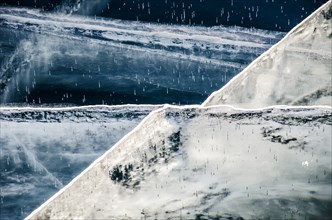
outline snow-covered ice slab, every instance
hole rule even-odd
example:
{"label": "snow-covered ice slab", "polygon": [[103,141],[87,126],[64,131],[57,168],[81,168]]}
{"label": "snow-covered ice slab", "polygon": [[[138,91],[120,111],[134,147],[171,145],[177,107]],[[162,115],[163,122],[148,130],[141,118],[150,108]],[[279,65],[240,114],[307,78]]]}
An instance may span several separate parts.
{"label": "snow-covered ice slab", "polygon": [[206,108],[197,106],[178,107],[168,106],[153,112],[137,127],[60,191],[30,215],[27,219],[163,219],[171,218],[181,219],[194,219],[240,217],[245,219],[270,218],[274,219],[287,218],[297,219],[314,218],[323,219],[330,215],[332,202],[331,179],[332,109],[328,107],[274,107],[252,110],[235,109],[227,106],[218,106]]}
{"label": "snow-covered ice slab", "polygon": [[70,181],[90,164],[130,131],[148,114],[161,106],[139,106],[129,105],[127,106],[98,106],[67,108],[26,108],[8,107],[0,108],[0,173],[1,177],[0,186],[0,219],[22,219]]}
{"label": "snow-covered ice slab", "polygon": [[239,107],[254,108],[278,104],[295,105],[332,105],[332,19],[332,1],[329,1],[292,30],[279,42],[259,57],[221,89],[213,93],[202,105],[208,106],[222,104],[227,104]]}

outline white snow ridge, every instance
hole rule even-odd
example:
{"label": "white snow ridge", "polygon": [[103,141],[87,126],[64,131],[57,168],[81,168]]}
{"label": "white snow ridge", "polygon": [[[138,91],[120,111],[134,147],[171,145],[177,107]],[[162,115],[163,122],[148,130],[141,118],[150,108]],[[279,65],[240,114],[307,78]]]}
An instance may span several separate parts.
{"label": "white snow ridge", "polygon": [[[212,94],[202,106],[185,106],[179,107],[167,105],[150,113],[140,124],[66,186],[27,217],[27,219],[194,219],[330,219],[332,203],[332,107],[332,61],[331,41],[332,35],[332,1],[329,1],[290,32],[284,39],[261,56],[223,88]],[[274,106],[279,104],[296,106]]]}

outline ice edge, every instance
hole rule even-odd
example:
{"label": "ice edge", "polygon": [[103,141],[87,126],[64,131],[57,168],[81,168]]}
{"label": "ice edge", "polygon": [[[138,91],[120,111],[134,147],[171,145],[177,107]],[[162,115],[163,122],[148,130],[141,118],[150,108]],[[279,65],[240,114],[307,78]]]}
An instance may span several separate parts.
{"label": "ice edge", "polygon": [[306,18],[287,33],[280,41],[275,44],[269,49],[262,54],[252,62],[244,69],[238,74],[234,77],[226,84],[220,89],[216,91],[212,92],[212,93],[201,105],[205,106],[214,98],[215,94],[217,94],[221,92],[231,84],[243,75],[255,65],[262,60],[270,53],[271,53],[279,47],[279,45],[283,44],[287,39],[290,35],[291,35],[308,21],[312,19],[326,7],[330,4],[332,3],[332,0],[330,0],[324,4]]}
{"label": "ice edge", "polygon": [[145,122],[149,120],[154,115],[167,109],[178,109],[178,110],[191,108],[202,109],[222,108],[226,109],[242,111],[255,110],[255,111],[271,109],[318,109],[316,108],[332,111],[332,107],[328,106],[322,106],[318,105],[314,106],[297,106],[277,105],[260,108],[249,109],[245,108],[240,108],[234,107],[230,105],[217,105],[211,106],[193,105],[177,106],[166,104],[163,107],[153,111],[140,122],[138,126],[128,133],[122,138],[112,147],[92,163],[84,170],[78,175],[74,179],[61,189],[45,202],[31,213],[24,219],[30,219],[39,212],[43,209],[54,200],[69,188],[79,179],[83,176],[91,169],[106,157],[110,153],[118,147],[124,141],[143,126],[144,126]]}

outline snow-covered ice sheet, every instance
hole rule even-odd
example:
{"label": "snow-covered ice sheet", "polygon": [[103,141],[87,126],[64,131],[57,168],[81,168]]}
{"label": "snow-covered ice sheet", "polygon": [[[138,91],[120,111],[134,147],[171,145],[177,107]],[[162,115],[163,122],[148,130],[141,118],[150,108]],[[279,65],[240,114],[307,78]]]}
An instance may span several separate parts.
{"label": "snow-covered ice sheet", "polygon": [[292,30],[279,42],[259,57],[226,85],[218,91],[214,92],[202,105],[208,106],[222,104],[227,104],[240,107],[251,108],[262,107],[272,105],[332,105],[332,1],[329,1]]}
{"label": "snow-covered ice sheet", "polygon": [[127,106],[98,106],[67,108],[27,108],[6,107],[0,108],[0,173],[1,177],[0,184],[0,219],[22,219],[70,181],[90,164],[130,131],[148,114],[161,106],[139,106],[129,105]]}
{"label": "snow-covered ice sheet", "polygon": [[327,219],[331,211],[332,198],[331,183],[331,141],[332,110],[328,107],[274,107],[252,110],[235,109],[227,106],[218,106],[206,108],[195,106],[180,107],[168,106],[153,112],[138,126],[64,188],[30,215],[28,219],[48,218],[53,219],[161,219],[226,218],[237,217],[246,219],[267,218],[277,219],[282,218],[302,219],[309,218]]}

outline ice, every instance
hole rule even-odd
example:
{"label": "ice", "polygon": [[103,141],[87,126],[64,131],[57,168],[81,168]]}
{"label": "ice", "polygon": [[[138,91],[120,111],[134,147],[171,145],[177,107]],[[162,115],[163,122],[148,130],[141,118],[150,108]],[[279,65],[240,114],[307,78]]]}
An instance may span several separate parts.
{"label": "ice", "polygon": [[1,108],[0,117],[0,128],[1,138],[0,142],[1,180],[0,184],[1,194],[0,215],[1,219],[22,219],[70,181],[92,162],[101,155],[133,128],[151,111],[161,106],[134,106],[97,106],[70,108],[23,108],[11,107]]}
{"label": "ice", "polygon": [[258,58],[220,90],[213,93],[203,104],[207,106],[221,104],[227,104],[240,107],[250,108],[254,108],[272,105],[332,105],[332,43],[331,39],[332,31],[331,13],[332,9],[332,3],[331,0],[297,26],[290,32],[279,42]]}
{"label": "ice", "polygon": [[[89,18],[76,16],[69,16],[41,13],[37,10],[12,8],[0,8],[1,23],[0,28],[1,32],[9,36],[15,34],[20,43],[16,45],[8,39],[2,39],[5,45],[15,45],[16,50],[7,54],[2,64],[1,75],[2,92],[0,99],[1,103],[36,103],[40,99],[42,103],[63,103],[80,105],[99,104],[125,104],[129,103],[156,104],[170,103],[190,104],[202,102],[208,94],[222,86],[249,63],[285,35],[281,32],[235,27],[201,27],[155,24],[139,22],[132,22],[98,18],[97,20]],[[69,98],[62,96],[67,93],[72,94]],[[135,97],[132,92],[133,88],[137,92]],[[30,92],[23,92],[27,86]],[[220,77],[225,77],[221,82]],[[52,95],[43,96],[47,93]]]}
{"label": "ice", "polygon": [[[35,9],[0,8],[0,22],[1,40],[5,52],[1,61],[1,90],[0,101],[5,104],[26,102],[30,104],[53,103],[84,105],[102,103],[103,106],[65,108],[49,107],[1,107],[0,117],[1,127],[1,182],[0,193],[2,218],[22,218],[55,192],[60,190],[31,214],[27,219],[49,218],[54,219],[82,218],[87,219],[155,219],[177,218],[181,219],[230,218],[283,218],[287,219],[322,218],[329,216],[331,203],[331,108],[322,106],[302,107],[277,106],[260,109],[239,109],[229,106],[204,107],[196,105],[182,107],[149,105],[107,106],[103,104],[150,103],[199,104],[211,91],[221,87],[256,57],[285,35],[279,32],[232,27],[215,27],[167,25],[122,21],[97,17],[92,18],[41,12]],[[303,53],[321,64],[306,61],[311,70],[320,68],[324,74],[329,67],[331,53],[317,50],[328,42],[322,34],[330,30],[326,13],[317,20],[327,23],[314,29],[308,24],[303,31],[297,28],[266,54],[270,56],[263,70],[278,69],[278,61],[291,59],[290,72],[301,63]],[[251,82],[241,82],[248,90],[233,89],[232,97],[244,96],[260,107],[280,102],[266,92],[278,86],[276,97],[286,101],[294,92],[301,97],[293,101],[302,104],[320,104],[329,100],[330,89],[326,86],[307,94],[307,88],[288,89],[295,85],[278,82],[289,78],[279,78],[271,73],[250,88]],[[268,84],[256,100],[243,94],[251,94],[263,84]],[[313,89],[320,77],[314,75],[309,80],[309,88]],[[263,8],[257,6],[251,10],[258,17]],[[275,50],[288,51],[280,57],[270,52]],[[186,11],[181,10],[180,20],[190,17]],[[302,45],[311,36],[314,50],[308,44]],[[76,175],[93,160],[92,164],[73,180]],[[235,17],[227,11],[227,20],[231,21]],[[144,9],[153,14],[148,3]],[[287,40],[292,47],[283,47]],[[317,34],[308,34],[307,28]],[[258,66],[259,60],[249,66]],[[13,41],[5,36],[15,36]],[[243,103],[242,98],[234,104]],[[83,10],[85,5],[76,8]],[[247,105],[251,108],[257,105]]]}
{"label": "ice", "polygon": [[[27,219],[49,218],[65,219],[70,218],[120,219],[138,219],[142,217],[162,219],[171,218],[186,218],[191,219],[200,217],[209,218],[280,218],[278,217],[299,219],[308,218],[323,218],[329,214],[331,202],[331,169],[331,107],[319,108],[312,107],[304,108],[273,107],[253,110],[235,109],[231,107],[219,106],[206,108],[197,106],[176,107],[167,106],[152,113],[137,127],[59,192],[31,214]],[[303,161],[307,161],[308,166],[303,166]]]}

